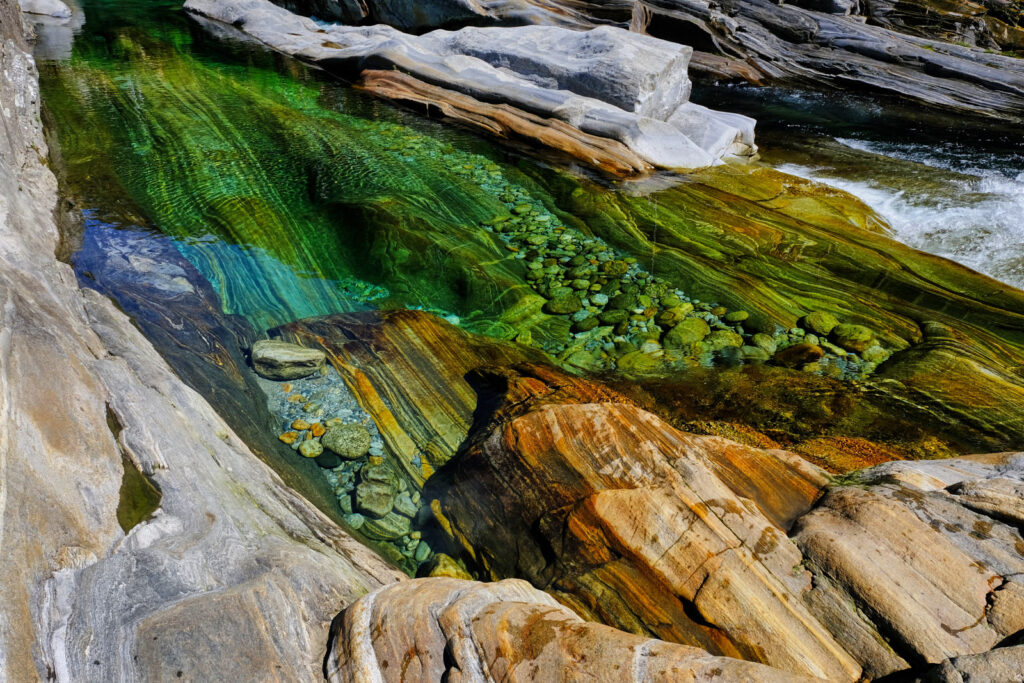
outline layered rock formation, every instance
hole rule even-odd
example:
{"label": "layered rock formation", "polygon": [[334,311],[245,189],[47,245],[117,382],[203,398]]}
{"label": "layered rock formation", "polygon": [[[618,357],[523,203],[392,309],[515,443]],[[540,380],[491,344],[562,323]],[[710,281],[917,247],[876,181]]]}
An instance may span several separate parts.
{"label": "layered rock formation", "polygon": [[[951,3],[929,0],[896,3],[889,0],[804,0],[781,4],[762,0],[593,2],[491,3],[483,4],[431,2],[426,12],[403,4],[368,0],[362,12],[333,15],[345,22],[372,21],[406,29],[485,23],[510,25],[520,23],[555,24],[584,30],[609,23],[694,47],[693,72],[710,79],[739,79],[757,83],[780,82],[887,93],[943,109],[953,109],[984,117],[1007,117],[1020,121],[1024,104],[1024,88],[1018,56],[1024,45],[1024,22],[1019,4],[1000,1]],[[311,3],[299,3],[307,12],[322,16]]]}
{"label": "layered rock formation", "polygon": [[710,655],[698,649],[629,635],[603,625],[585,622],[573,612],[523,581],[509,580],[486,584],[442,578],[416,580],[376,591],[354,603],[335,622],[324,672],[332,683],[352,681],[523,681],[543,679],[622,681],[710,681],[783,682],[811,680],[754,663]]}
{"label": "layered rock formation", "polygon": [[749,156],[754,153],[752,120],[736,115],[724,115],[688,104],[690,85],[686,72],[691,49],[608,26],[582,33],[555,26],[464,28],[454,32],[436,31],[415,37],[382,24],[370,27],[322,26],[263,0],[191,0],[185,5],[190,11],[233,26],[273,48],[352,79],[367,69],[396,69],[430,85],[451,89],[480,102],[472,107],[484,109],[484,103],[511,105],[521,119],[530,114],[567,123],[587,134],[619,141],[646,162],[662,168],[691,169],[714,165],[724,156]]}
{"label": "layered rock formation", "polygon": [[710,652],[759,661],[798,674],[841,680],[878,677],[987,651],[1020,630],[1017,576],[1024,567],[1017,524],[1024,455],[1012,454],[915,463],[892,463],[864,471],[851,485],[832,486],[815,502],[827,479],[793,454],[743,447],[718,438],[687,435],[634,406],[617,402],[551,402],[551,386],[530,371],[479,374],[483,395],[504,394],[504,403],[489,403],[491,419],[480,419],[471,444],[428,482],[426,489],[441,531],[485,577],[521,576],[548,590],[579,613],[633,632],[700,647]]}
{"label": "layered rock formation", "polygon": [[[401,577],[290,489],[253,454],[200,396],[183,384],[124,314],[97,293],[78,289],[71,268],[56,261],[56,182],[46,164],[34,62],[27,52],[17,5],[0,1],[2,134],[0,138],[0,328],[0,451],[3,455],[0,493],[5,560],[0,573],[0,668],[10,680],[209,679],[228,671],[247,679],[274,671],[286,678],[311,678],[318,668],[331,616],[359,595]],[[159,507],[118,515],[124,508],[154,497],[136,495],[138,487],[159,489]],[[118,520],[145,520],[123,531]]]}
{"label": "layered rock formation", "polygon": [[[939,108],[968,112],[974,116],[1022,118],[1024,107],[1024,80],[1019,59],[936,39],[947,37],[930,25],[922,38],[868,23],[854,12],[857,3],[798,3],[781,5],[763,0],[725,0],[721,2],[692,2],[672,0],[655,0],[638,4],[643,16],[632,24],[654,35],[686,36],[685,41],[731,61],[707,60],[708,71],[763,82],[780,80],[848,89],[879,91]],[[872,17],[870,1],[866,14]]]}

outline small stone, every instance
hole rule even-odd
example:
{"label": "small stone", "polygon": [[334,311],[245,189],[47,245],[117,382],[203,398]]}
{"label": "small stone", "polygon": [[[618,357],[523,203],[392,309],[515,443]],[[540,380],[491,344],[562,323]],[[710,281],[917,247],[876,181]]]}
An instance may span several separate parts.
{"label": "small stone", "polygon": [[824,356],[824,351],[818,346],[806,343],[799,343],[779,351],[772,357],[777,364],[789,367],[797,367],[807,364],[814,364]]}
{"label": "small stone", "polygon": [[412,501],[411,496],[407,493],[401,493],[395,498],[394,505],[394,510],[398,513],[410,518],[414,518],[418,511],[418,506]]}
{"label": "small stone", "polygon": [[383,464],[384,458],[379,455],[369,455],[368,460],[369,464],[374,465],[379,465]]}
{"label": "small stone", "polygon": [[351,496],[346,494],[339,497],[339,505],[343,513],[347,515],[354,512]]}
{"label": "small stone", "polygon": [[802,321],[804,328],[816,334],[823,336],[828,336],[839,323],[838,319],[830,313],[819,311],[815,311],[805,315]]}
{"label": "small stone", "polygon": [[342,457],[351,460],[359,458],[367,453],[371,445],[371,437],[369,431],[362,424],[344,424],[337,426],[333,426],[326,430],[322,438],[323,446]]}
{"label": "small stone", "polygon": [[[819,345],[827,352],[835,355],[841,357],[847,356],[848,352],[844,349],[826,341],[818,341]],[[810,341],[811,334],[805,338],[806,341]]]}
{"label": "small stone", "polygon": [[764,362],[770,359],[770,355],[766,350],[756,346],[742,346],[740,349],[743,359],[752,362]]}
{"label": "small stone", "polygon": [[368,537],[377,540],[393,541],[407,535],[411,530],[411,519],[392,512],[380,518],[367,518],[361,531]]}
{"label": "small stone", "polygon": [[701,340],[710,333],[710,329],[706,321],[699,318],[689,318],[682,321],[669,330],[665,335],[663,341],[664,348],[684,348]]}
{"label": "small stone", "polygon": [[862,357],[866,362],[878,364],[883,362],[891,356],[890,352],[878,345],[874,345],[864,350],[861,354]]}
{"label": "small stone", "polygon": [[319,371],[326,361],[326,355],[322,350],[303,347],[296,344],[274,340],[259,340],[252,346],[251,357],[254,369],[260,376],[274,380],[292,380],[307,377]]}
{"label": "small stone", "polygon": [[777,345],[774,339],[770,335],[763,333],[753,334],[752,341],[755,346],[765,351],[769,356],[775,353],[777,349]]}
{"label": "small stone", "polygon": [[673,308],[679,306],[683,303],[681,299],[675,294],[669,294],[660,298],[660,303],[662,307],[668,309]]}
{"label": "small stone", "polygon": [[326,429],[324,425],[318,422],[314,423],[310,426],[310,430],[314,437],[321,437],[325,433]]}
{"label": "small stone", "polygon": [[431,551],[427,543],[421,540],[416,547],[414,559],[417,563],[425,562],[429,557]]}
{"label": "small stone", "polygon": [[343,462],[340,457],[333,453],[325,450],[321,455],[315,458],[316,464],[323,469],[332,470],[340,466]]}
{"label": "small stone", "polygon": [[711,308],[710,312],[714,315],[720,317],[727,313],[727,309],[722,306],[718,306]]}
{"label": "small stone", "polygon": [[380,518],[390,513],[394,507],[395,497],[395,491],[393,485],[369,481],[363,481],[356,487],[355,500],[355,506],[358,511],[374,518]]}
{"label": "small stone", "polygon": [[749,312],[742,310],[737,310],[727,313],[724,317],[725,321],[731,323],[737,323],[745,321],[749,318]]}
{"label": "small stone", "polygon": [[322,454],[324,450],[323,446],[318,439],[311,439],[303,442],[299,447],[299,452],[303,457],[310,458],[315,458]]}
{"label": "small stone", "polygon": [[284,443],[290,445],[294,444],[299,438],[299,434],[293,431],[289,431],[281,434],[278,438]]}
{"label": "small stone", "polygon": [[291,424],[292,429],[299,431],[304,431],[310,429],[310,424],[306,421],[299,419],[295,419]]}
{"label": "small stone", "polygon": [[325,421],[325,427],[328,428],[340,426],[346,423],[339,417],[335,417],[329,419]]}
{"label": "small stone", "polygon": [[858,353],[863,351],[874,345],[874,333],[868,328],[860,325],[850,324],[839,324],[831,331],[830,338],[837,345],[849,351]]}
{"label": "small stone", "polygon": [[738,334],[729,330],[716,330],[707,335],[704,340],[710,346],[711,350],[716,351],[724,349],[728,347],[741,347],[743,344],[743,338]]}
{"label": "small stone", "polygon": [[280,386],[284,394],[292,393],[293,385],[289,383],[285,383]]}
{"label": "small stone", "polygon": [[346,524],[350,526],[354,530],[358,530],[364,525],[366,518],[362,514],[356,513],[345,515],[344,520]]}
{"label": "small stone", "polygon": [[528,204],[520,204],[512,209],[512,213],[519,216],[527,214],[531,211],[533,207]]}
{"label": "small stone", "polygon": [[555,315],[570,315],[582,309],[582,302],[580,296],[574,292],[569,294],[555,296],[544,305],[544,312]]}
{"label": "small stone", "polygon": [[602,325],[614,325],[626,322],[629,318],[629,314],[626,310],[616,309],[609,309],[611,310],[606,310],[599,314],[598,319]]}
{"label": "small stone", "polygon": [[575,333],[583,333],[594,329],[600,324],[598,319],[594,317],[588,317],[574,323],[571,328],[571,331]]}
{"label": "small stone", "polygon": [[590,296],[591,302],[596,306],[602,306],[606,305],[609,301],[609,297],[605,294],[598,293]]}

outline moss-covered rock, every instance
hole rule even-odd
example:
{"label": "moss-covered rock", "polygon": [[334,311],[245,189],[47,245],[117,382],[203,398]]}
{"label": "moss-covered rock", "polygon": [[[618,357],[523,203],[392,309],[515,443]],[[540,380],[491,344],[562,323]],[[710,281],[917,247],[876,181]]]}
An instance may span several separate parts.
{"label": "moss-covered rock", "polygon": [[700,341],[710,334],[710,328],[705,320],[698,318],[689,318],[682,321],[673,327],[664,335],[663,344],[666,348],[683,348]]}
{"label": "moss-covered rock", "polygon": [[829,336],[833,343],[848,351],[859,353],[874,345],[875,341],[875,336],[871,329],[861,325],[849,324],[839,324],[832,329]]}
{"label": "moss-covered rock", "polygon": [[368,430],[362,424],[344,424],[328,428],[321,439],[323,446],[343,458],[350,460],[357,459],[367,454],[371,445],[371,436]]}

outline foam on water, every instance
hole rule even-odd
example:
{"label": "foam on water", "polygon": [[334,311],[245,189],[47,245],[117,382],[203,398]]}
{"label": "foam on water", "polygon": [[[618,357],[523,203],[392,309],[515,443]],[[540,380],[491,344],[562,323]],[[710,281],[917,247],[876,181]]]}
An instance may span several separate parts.
{"label": "foam on water", "polygon": [[912,247],[951,259],[1018,288],[1024,288],[1024,169],[1024,160],[1002,158],[992,159],[955,145],[936,147],[896,143],[883,143],[837,138],[839,142],[851,148],[878,155],[881,164],[888,157],[961,174],[928,190],[908,191],[868,179],[844,177],[833,168],[786,164],[777,167],[780,171],[822,182],[858,196],[886,219],[892,227],[894,237]]}

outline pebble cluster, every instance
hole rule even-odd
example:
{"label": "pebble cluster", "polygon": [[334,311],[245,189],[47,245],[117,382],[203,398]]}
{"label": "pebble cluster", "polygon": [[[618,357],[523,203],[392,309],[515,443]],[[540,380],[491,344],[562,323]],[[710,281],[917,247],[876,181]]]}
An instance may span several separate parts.
{"label": "pebble cluster", "polygon": [[420,496],[395,469],[376,426],[368,414],[362,409],[335,370],[328,365],[321,372],[306,378],[283,382],[272,381],[261,377],[258,381],[267,395],[270,410],[280,421],[279,439],[290,446],[299,456],[315,459],[334,491],[347,524],[371,541],[391,559],[411,570],[433,556],[432,549],[411,526],[421,507]]}
{"label": "pebble cluster", "polygon": [[[619,252],[602,240],[565,225],[547,207],[520,185],[507,179],[501,167],[482,155],[465,152],[403,126],[375,121],[369,134],[379,136],[386,152],[401,160],[433,159],[500,201],[508,210],[479,226],[499,236],[512,258],[523,261],[527,283],[546,300],[544,312],[565,322],[563,334],[537,342],[527,330],[517,340],[540,346],[564,363],[587,370],[618,370],[638,374],[667,372],[695,365],[740,365],[748,363],[771,363],[845,379],[865,378],[890,355],[871,330],[859,325],[842,324],[826,312],[810,312],[795,328],[751,329],[748,313],[690,297],[672,283],[647,271],[636,258]],[[453,322],[458,318],[436,311]]]}

